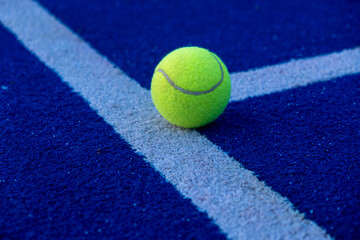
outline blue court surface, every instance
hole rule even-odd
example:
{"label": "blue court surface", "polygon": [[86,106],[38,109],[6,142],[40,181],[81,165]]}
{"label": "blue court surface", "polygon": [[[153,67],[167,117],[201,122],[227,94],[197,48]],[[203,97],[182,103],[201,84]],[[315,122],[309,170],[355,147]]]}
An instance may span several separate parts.
{"label": "blue court surface", "polygon": [[[0,0],[0,239],[360,239],[360,2],[355,0],[236,1],[204,0],[195,1],[67,0]],[[228,106],[216,121],[198,129],[185,129],[171,125],[157,112],[150,95],[151,79],[157,64],[168,52],[183,46],[199,46],[216,53],[228,67],[232,84],[232,95]]]}

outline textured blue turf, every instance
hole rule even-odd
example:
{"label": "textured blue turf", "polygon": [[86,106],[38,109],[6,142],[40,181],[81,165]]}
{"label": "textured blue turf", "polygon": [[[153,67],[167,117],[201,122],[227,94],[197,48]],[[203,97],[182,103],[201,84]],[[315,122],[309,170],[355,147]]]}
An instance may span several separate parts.
{"label": "textured blue turf", "polygon": [[[208,48],[217,53],[226,63],[231,72],[287,61],[292,58],[298,58],[336,51],[360,45],[360,4],[356,1],[313,0],[293,1],[171,1],[171,5],[158,1],[111,1],[95,0],[87,5],[87,1],[77,0],[48,1],[40,0],[40,2],[67,25],[144,87],[149,87],[153,70],[157,63],[167,52],[184,45],[197,45]],[[253,171],[271,187],[292,201],[295,206],[333,235],[341,239],[351,239],[359,233],[357,229],[360,225],[359,215],[352,214],[359,210],[359,126],[359,75],[332,82],[316,84],[308,87],[284,92],[231,104],[223,116],[213,124],[199,131],[237,159],[247,168]]]}
{"label": "textured blue turf", "polygon": [[[51,71],[20,45],[11,34],[0,28],[0,127],[0,238],[57,238],[60,234],[65,238],[98,238],[120,236],[130,238],[180,238],[219,239],[225,237],[205,214],[198,211],[189,200],[185,199],[138,155],[78,96]],[[196,45],[208,48],[218,54],[228,66],[230,73],[304,57],[360,46],[360,2],[355,0],[241,1],[174,1],[52,0],[37,0],[71,29],[143,86],[149,88],[154,67],[167,52],[184,45]],[[199,131],[250,170],[268,185],[288,199],[302,212],[337,239],[357,239],[360,234],[360,131],[360,76],[356,75],[283,92],[232,103],[217,121]]]}
{"label": "textured blue turf", "polygon": [[352,0],[310,0],[288,1],[279,0],[233,1],[210,0],[184,1],[158,1],[154,0],[128,1],[98,0],[38,0],[52,13],[118,66],[128,75],[136,80],[144,87],[149,88],[152,74],[156,65],[165,54],[178,47],[192,45],[208,48],[219,55],[227,65],[230,72],[235,72],[261,66],[287,61],[293,58],[302,58],[345,49],[360,45],[360,2]]}
{"label": "textured blue turf", "polygon": [[13,36],[0,27],[0,37],[3,50],[0,53],[0,125],[0,239],[47,239],[51,238],[74,239],[114,239],[118,238],[135,239],[143,238],[162,239],[190,238],[197,239],[223,239],[224,235],[219,230],[207,217],[205,213],[198,212],[188,199],[185,199],[151,167],[124,142],[104,120],[91,110],[87,103],[75,93],[52,72],[21,46]]}
{"label": "textured blue turf", "polygon": [[224,114],[214,123],[198,130],[203,134],[239,161],[244,167],[253,171],[276,191],[287,197],[300,211],[306,213],[306,217],[313,220],[323,227],[332,235],[340,239],[356,239],[360,234],[360,217],[359,213],[360,207],[360,91],[360,75],[314,84],[309,86],[261,97],[254,98],[239,102],[231,103]]}

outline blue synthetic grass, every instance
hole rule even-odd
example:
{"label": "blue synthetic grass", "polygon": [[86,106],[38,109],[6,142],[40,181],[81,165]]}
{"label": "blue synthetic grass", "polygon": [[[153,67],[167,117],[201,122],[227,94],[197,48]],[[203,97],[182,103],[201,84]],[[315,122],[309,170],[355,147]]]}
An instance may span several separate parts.
{"label": "blue synthetic grass", "polygon": [[340,1],[336,0],[309,0],[287,1],[280,0],[232,1],[213,0],[181,1],[172,0],[168,1],[145,0],[137,1],[89,0],[38,0],[52,13],[94,47],[118,66],[128,75],[145,87],[149,89],[152,74],[157,63],[169,52],[178,47],[193,45],[208,48],[219,55],[227,65],[230,73],[287,61],[293,58],[302,58],[350,48],[360,45],[360,2],[349,0]]}
{"label": "blue synthetic grass", "polygon": [[360,74],[331,81],[313,84],[309,86],[290,90],[265,96],[248,99],[244,101],[231,103],[223,115],[215,122],[199,130],[203,134],[240,162],[246,168],[255,172],[259,179],[264,181],[276,191],[289,199],[297,209],[306,214],[307,218],[313,220],[338,239],[355,239],[360,233],[360,217],[359,213],[360,207],[360,163]]}
{"label": "blue synthetic grass", "polygon": [[[138,155],[78,96],[54,74],[19,44],[12,35],[0,28],[0,104],[0,216],[0,238],[57,238],[60,234],[65,238],[95,238],[119,236],[133,238],[184,238],[215,239],[225,237],[208,218],[185,199]],[[208,48],[223,58],[231,73],[300,58],[338,51],[360,45],[360,2],[351,0],[253,1],[165,1],[55,0],[51,1],[39,0],[41,4],[87,42],[144,87],[149,88],[153,69],[165,54],[177,47],[195,45]],[[337,239],[356,239],[360,234],[360,178],[359,174],[360,138],[360,75],[355,75],[288,91],[232,103],[217,121],[199,131],[254,173],[269,186],[290,200],[295,207]]]}
{"label": "blue synthetic grass", "polygon": [[[305,0],[301,1],[173,1],[166,3],[159,1],[91,1],[91,5],[84,0],[39,1],[52,13],[144,87],[149,88],[153,70],[159,60],[168,52],[180,46],[195,45],[205,47],[219,54],[232,72],[288,61],[293,58],[302,58],[345,49],[360,45],[360,4],[354,1]],[[212,125],[200,131],[249,169],[253,171],[272,188],[291,200],[295,207],[306,214],[307,218],[314,220],[331,234],[342,239],[351,239],[358,234],[359,222],[359,190],[359,104],[359,75],[331,82],[316,84],[312,86],[231,104],[222,117]]]}
{"label": "blue synthetic grass", "polygon": [[106,122],[94,112],[82,98],[75,93],[56,75],[20,45],[12,35],[0,27],[0,36],[2,47],[0,54],[0,208],[0,239],[141,239],[224,239],[225,237],[204,212],[199,212],[189,199],[184,199],[163,177],[144,161],[143,157],[136,154]]}

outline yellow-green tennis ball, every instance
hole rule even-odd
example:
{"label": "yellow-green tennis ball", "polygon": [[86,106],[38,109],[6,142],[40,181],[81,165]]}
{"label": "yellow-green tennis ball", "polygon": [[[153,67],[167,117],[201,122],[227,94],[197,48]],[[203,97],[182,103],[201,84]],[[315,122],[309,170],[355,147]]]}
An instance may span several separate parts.
{"label": "yellow-green tennis ball", "polygon": [[151,93],[154,104],[162,116],[170,122],[175,125],[187,128],[194,128],[203,126],[215,120],[225,109],[229,101],[231,90],[231,83],[229,74],[225,65],[217,55],[205,49],[197,47],[185,47],[174,50],[162,59],[155,69],[151,84]]}

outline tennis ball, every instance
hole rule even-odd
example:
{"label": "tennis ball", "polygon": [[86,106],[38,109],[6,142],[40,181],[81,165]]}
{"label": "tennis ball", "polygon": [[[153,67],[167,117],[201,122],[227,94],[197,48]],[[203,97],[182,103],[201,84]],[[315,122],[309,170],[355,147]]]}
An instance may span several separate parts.
{"label": "tennis ball", "polygon": [[151,94],[154,104],[161,115],[171,123],[178,126],[186,128],[195,128],[203,126],[215,120],[225,109],[229,101],[231,90],[231,83],[229,74],[225,65],[217,55],[203,48],[195,47],[185,47],[174,50],[162,59],[155,69],[151,84]]}

